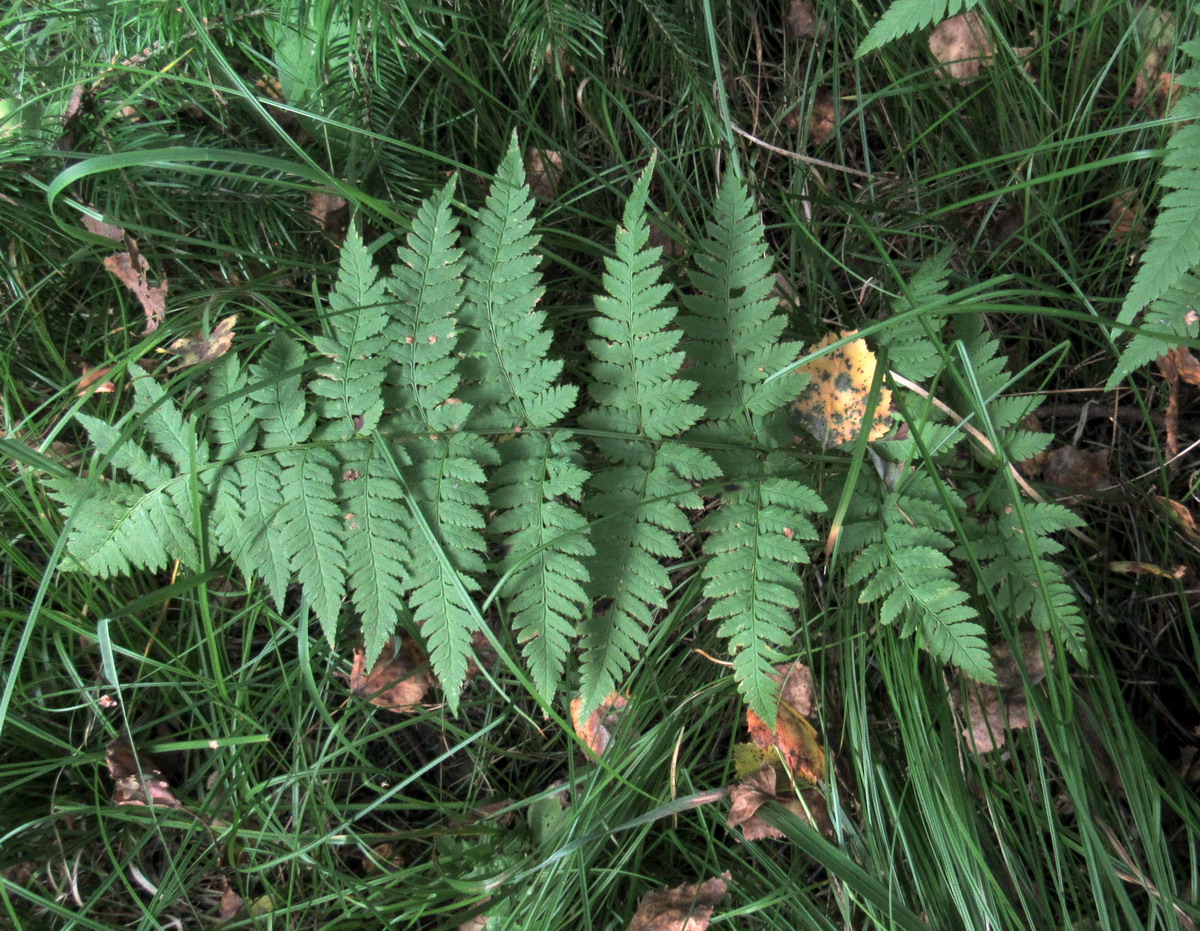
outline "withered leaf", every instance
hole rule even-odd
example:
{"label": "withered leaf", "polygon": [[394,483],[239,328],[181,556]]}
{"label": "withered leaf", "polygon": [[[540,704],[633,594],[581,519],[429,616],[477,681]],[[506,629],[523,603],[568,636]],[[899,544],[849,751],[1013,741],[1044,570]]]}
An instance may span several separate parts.
{"label": "withered leaf", "polygon": [[534,197],[543,201],[552,201],[560,189],[564,164],[561,152],[553,150],[541,150],[531,147],[524,152],[524,165],[528,184]]}
{"label": "withered leaf", "polygon": [[[792,406],[793,418],[808,430],[825,449],[855,440],[863,428],[867,404],[876,369],[876,358],[860,337],[799,367],[798,371],[809,373],[812,379]],[[878,440],[887,434],[891,423],[891,390],[881,388],[870,426],[869,440]],[[841,339],[854,335],[857,331],[832,333],[815,345],[807,349],[806,354],[820,350]]]}
{"label": "withered leaf", "polygon": [[825,753],[816,731],[808,721],[785,702],[779,702],[775,730],[771,729],[753,710],[747,708],[747,722],[751,737],[755,744],[764,749],[775,748],[784,764],[796,780],[818,785],[824,778],[826,767]]}
{"label": "withered leaf", "polygon": [[115,783],[112,803],[118,805],[148,806],[160,806],[175,809],[183,809],[155,760],[149,754],[138,754],[125,739],[116,739],[106,747],[106,760],[109,772]]}
{"label": "withered leaf", "polygon": [[95,218],[88,214],[82,214],[82,223],[89,232],[117,242],[123,241],[125,236],[125,230],[102,220]]}
{"label": "withered leaf", "polygon": [[572,722],[576,733],[597,756],[602,756],[611,739],[611,735],[628,703],[628,695],[613,692],[605,698],[596,710],[589,715],[586,720],[581,720],[582,704],[582,696],[577,696],[571,700],[571,710]]}
{"label": "withered leaf", "polygon": [[141,305],[146,321],[146,327],[142,335],[147,335],[155,331],[165,317],[168,282],[164,279],[157,285],[151,285],[147,279],[148,263],[139,252],[136,256],[136,261],[130,252],[122,252],[104,258],[104,267],[119,279],[135,296]]}
{"label": "withered leaf", "polygon": [[85,363],[83,368],[83,372],[79,380],[76,392],[77,396],[82,396],[90,393],[111,393],[115,391],[115,386],[113,382],[108,380],[101,381],[112,371],[113,366],[91,366]]}
{"label": "withered leaf", "polygon": [[1022,632],[1019,639],[1020,663],[1008,644],[995,645],[991,651],[997,678],[997,686],[979,684],[974,686],[964,704],[958,692],[952,692],[952,702],[956,710],[966,718],[967,723],[961,732],[969,747],[979,754],[988,753],[1003,746],[1006,741],[1006,729],[1015,730],[1030,727],[1031,714],[1025,694],[1020,668],[1023,664],[1031,686],[1043,680],[1046,674],[1045,661],[1054,659],[1053,648],[1042,633],[1035,631]]}
{"label": "withered leaf", "polygon": [[1200,362],[1188,347],[1178,346],[1159,357],[1156,361],[1161,373],[1170,381],[1178,379],[1192,386],[1200,386]]}
{"label": "withered leaf", "polygon": [[639,902],[638,908],[628,927],[628,931],[704,931],[709,927],[714,909],[718,906],[726,894],[732,874],[727,871],[719,877],[715,877],[699,884],[683,885],[670,889],[657,890],[647,893]]}
{"label": "withered leaf", "polygon": [[170,343],[167,348],[181,357],[178,364],[169,367],[168,371],[177,371],[184,368],[213,361],[224,355],[232,345],[234,331],[239,315],[234,314],[220,320],[209,335],[205,336],[201,331],[195,331]]}
{"label": "withered leaf", "polygon": [[800,799],[789,791],[781,796],[776,790],[779,774],[773,764],[767,763],[731,791],[731,808],[726,821],[730,828],[740,827],[743,838],[747,840],[778,839],[785,837],[784,833],[768,823],[756,814],[764,804],[772,801],[777,802],[801,819],[826,835],[832,833],[832,823],[829,819],[826,800],[820,790],[813,788],[800,790]]}
{"label": "withered leaf", "polygon": [[1081,450],[1074,446],[1062,446],[1049,451],[1042,463],[1042,477],[1045,482],[1065,488],[1087,491],[1095,491],[1112,484],[1108,468],[1108,451],[1103,449],[1088,451]]}
{"label": "withered leaf", "polygon": [[812,716],[814,709],[814,682],[810,667],[798,661],[776,665],[774,673],[769,676],[780,685],[779,696],[780,701],[786,702],[801,716],[807,718]]}
{"label": "withered leaf", "polygon": [[943,21],[933,29],[928,40],[929,49],[935,58],[946,67],[937,74],[955,79],[970,80],[978,77],[983,67],[991,63],[993,52],[983,21],[975,11],[969,11]]}
{"label": "withered leaf", "polygon": [[424,654],[413,639],[401,635],[398,648],[395,638],[384,646],[379,658],[368,673],[365,667],[365,648],[356,647],[349,682],[351,690],[358,696],[367,698],[370,703],[395,713],[407,713],[419,710],[423,699],[433,684],[433,678],[428,668]]}
{"label": "withered leaf", "polygon": [[1154,564],[1135,561],[1113,561],[1108,564],[1109,571],[1137,575],[1148,575],[1176,580],[1184,578],[1187,573],[1186,566],[1181,564],[1173,569],[1167,569]]}
{"label": "withered leaf", "polygon": [[789,37],[796,39],[807,38],[814,38],[822,41],[827,38],[828,30],[826,25],[818,16],[816,10],[810,0],[792,0],[785,17],[785,29]]}

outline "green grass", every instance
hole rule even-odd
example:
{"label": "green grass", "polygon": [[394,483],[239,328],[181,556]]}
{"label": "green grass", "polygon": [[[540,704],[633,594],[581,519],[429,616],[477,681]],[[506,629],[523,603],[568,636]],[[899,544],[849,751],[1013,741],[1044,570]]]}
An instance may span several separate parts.
{"label": "green grass", "polygon": [[[62,524],[42,485],[47,472],[87,465],[73,410],[116,421],[128,407],[128,372],[174,338],[238,312],[237,351],[250,358],[277,328],[311,328],[332,279],[338,244],[307,215],[310,190],[335,189],[351,199],[369,238],[402,236],[417,203],[459,170],[464,204],[477,205],[514,129],[523,144],[563,153],[562,186],[538,211],[548,316],[569,375],[585,370],[590,303],[623,201],[654,148],[660,155],[651,194],[662,225],[691,255],[722,174],[739,164],[755,191],[778,270],[798,295],[786,336],[812,342],[832,328],[875,325],[916,267],[949,245],[958,285],[998,278],[986,322],[1007,353],[1020,390],[1052,392],[1042,426],[1071,443],[1083,401],[1113,402],[1099,391],[1117,359],[1110,331],[1145,241],[1111,237],[1106,212],[1121,191],[1153,205],[1169,122],[1127,103],[1142,54],[1129,3],[991,5],[989,15],[1014,45],[1032,44],[1029,73],[1010,57],[969,85],[942,81],[919,33],[857,60],[853,53],[881,7],[817,2],[829,42],[785,38],[782,5],[701,3],[312,4],[318,82],[293,73],[284,86],[299,95],[280,106],[256,82],[277,72],[279,5],[234,12],[210,0],[201,4],[7,5],[0,70],[21,122],[0,124],[0,235],[5,257],[0,293],[0,444],[8,465],[0,479],[0,645],[6,702],[0,735],[0,923],[15,928],[210,927],[227,886],[248,906],[229,928],[456,928],[473,910],[520,928],[624,928],[645,891],[732,873],[714,928],[1194,928],[1200,805],[1179,766],[1199,727],[1196,539],[1158,510],[1153,495],[1195,506],[1194,456],[1168,468],[1159,426],[1166,393],[1155,373],[1136,373],[1120,402],[1143,417],[1086,420],[1080,446],[1108,449],[1116,488],[1075,502],[1097,549],[1065,535],[1067,578],[1084,603],[1088,666],[1059,655],[1043,684],[1024,686],[1035,721],[992,755],[973,755],[959,737],[946,670],[876,617],[844,583],[845,560],[804,569],[806,626],[793,651],[814,668],[821,732],[831,756],[829,839],[778,813],[789,840],[745,843],[724,825],[728,802],[676,803],[734,782],[731,745],[744,739],[744,710],[722,654],[692,561],[673,567],[675,587],[627,684],[634,699],[614,744],[598,763],[571,734],[566,695],[539,705],[497,614],[501,661],[470,683],[455,717],[438,705],[401,717],[375,709],[348,691],[350,636],[333,652],[298,602],[279,610],[231,569],[101,580],[62,570]],[[137,304],[100,264],[111,249],[81,233],[79,203],[126,228],[170,291],[165,325],[145,338]],[[104,747],[121,736],[160,761],[186,811],[113,806]],[[807,106],[821,86],[839,98],[840,131],[821,145],[808,140]],[[81,363],[115,366],[116,393],[76,396]],[[1112,559],[1188,569],[1182,581],[1111,572]],[[544,837],[532,825],[560,785],[570,794],[566,816]],[[65,136],[57,120],[78,83],[93,90]],[[734,126],[776,147],[853,169],[823,169],[747,141]],[[1195,14],[1175,3],[1181,39],[1194,33]],[[848,459],[831,454],[821,482],[837,482]],[[199,384],[185,372],[172,385],[183,399]],[[1018,634],[999,605],[998,640]],[[681,282],[685,258],[670,258],[667,274]],[[782,119],[799,102],[798,128]]]}

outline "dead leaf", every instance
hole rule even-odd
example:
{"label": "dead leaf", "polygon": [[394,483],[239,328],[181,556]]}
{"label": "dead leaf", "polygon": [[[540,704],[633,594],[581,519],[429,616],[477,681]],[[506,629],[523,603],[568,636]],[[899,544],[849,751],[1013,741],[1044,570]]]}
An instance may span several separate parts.
{"label": "dead leaf", "polygon": [[809,125],[810,138],[813,144],[818,145],[826,141],[834,132],[837,122],[836,101],[831,88],[823,86],[817,89],[813,102]]}
{"label": "dead leaf", "polygon": [[755,744],[765,750],[774,747],[788,771],[796,780],[818,785],[824,780],[826,769],[825,751],[821,745],[815,728],[786,702],[779,702],[775,729],[771,729],[752,709],[747,708],[747,723],[751,737]]}
{"label": "dead leaf", "polygon": [[582,704],[582,696],[577,696],[571,700],[571,710],[572,722],[576,733],[597,756],[602,756],[611,739],[611,735],[628,703],[628,695],[614,692],[604,699],[598,708],[587,717],[586,721],[581,720]]}
{"label": "dead leaf", "polygon": [[1188,348],[1179,345],[1156,360],[1161,373],[1169,379],[1177,378],[1192,386],[1200,386],[1200,362]]}
{"label": "dead leaf", "polygon": [[541,150],[531,147],[524,152],[524,165],[528,184],[534,197],[543,201],[552,201],[558,193],[562,178],[564,165],[562,154],[554,150]]}
{"label": "dead leaf", "polygon": [[628,927],[628,931],[704,931],[709,927],[713,911],[726,895],[731,874],[728,870],[719,877],[715,877],[699,884],[686,885],[649,892],[639,901],[638,908]]}
{"label": "dead leaf", "polygon": [[124,242],[125,230],[85,213],[82,217],[82,223],[89,232],[102,237],[119,242]]}
{"label": "dead leaf", "polygon": [[157,285],[150,285],[146,275],[148,264],[144,257],[138,252],[135,260],[130,252],[121,252],[103,259],[105,268],[114,275],[135,295],[142,307],[147,326],[142,335],[147,335],[155,331],[165,317],[165,301],[169,283],[164,279]]}
{"label": "dead leaf", "polygon": [[813,4],[808,0],[793,0],[789,7],[785,17],[785,30],[788,36],[793,39],[812,38],[823,41],[827,38],[828,30],[826,25],[818,16]]}
{"label": "dead leaf", "polygon": [[220,320],[209,335],[205,336],[201,331],[196,331],[171,342],[166,349],[181,356],[178,364],[169,367],[168,371],[173,372],[187,367],[210,362],[224,355],[231,346],[234,335],[234,327],[240,315],[234,314]]}
{"label": "dead leaf", "polygon": [[1022,633],[1019,639],[1021,663],[1017,662],[1012,649],[1006,644],[995,646],[991,651],[997,678],[997,686],[977,684],[968,696],[964,706],[959,692],[952,693],[952,703],[956,711],[966,718],[967,724],[961,731],[969,747],[979,754],[988,753],[1003,746],[1007,738],[1007,731],[1030,727],[1031,715],[1024,689],[1020,666],[1024,665],[1030,684],[1034,685],[1043,680],[1046,674],[1045,660],[1053,660],[1053,648],[1040,632],[1030,631]]}
{"label": "dead leaf", "polygon": [[218,912],[218,919],[222,921],[232,921],[241,913],[245,905],[244,900],[225,879]]}
{"label": "dead leaf", "polygon": [[1188,507],[1180,502],[1161,496],[1152,496],[1152,499],[1167,511],[1173,520],[1179,524],[1188,537],[1200,538],[1200,534],[1194,517]]}
{"label": "dead leaf", "polygon": [[947,67],[936,72],[939,76],[963,80],[972,80],[978,77],[983,67],[992,64],[993,48],[988,38],[985,25],[976,12],[969,11],[944,21],[934,28],[928,39],[929,48],[934,57]]}
{"label": "dead leaf", "polygon": [[1108,564],[1108,568],[1112,571],[1120,573],[1138,575],[1149,575],[1176,580],[1183,579],[1187,573],[1186,566],[1180,565],[1170,570],[1150,563],[1131,561],[1113,561]]}
{"label": "dead leaf", "polygon": [[83,396],[89,393],[111,393],[115,391],[114,382],[106,380],[92,388],[96,383],[107,376],[112,370],[113,366],[98,366],[94,367],[84,363],[83,372],[79,380],[76,395]]}
{"label": "dead leaf", "polygon": [[1164,115],[1179,95],[1180,87],[1174,82],[1175,74],[1163,70],[1177,43],[1177,37],[1174,14],[1146,3],[1139,10],[1133,22],[1146,55],[1135,79],[1135,85],[1129,100],[1131,107],[1138,108],[1150,99],[1155,113]]}
{"label": "dead leaf", "polygon": [[369,673],[365,673],[365,650],[361,647],[355,649],[349,685],[354,694],[368,699],[370,703],[397,714],[415,712],[421,708],[421,703],[434,682],[422,651],[413,639],[402,635],[385,645],[380,656]]}
{"label": "dead leaf", "polygon": [[832,834],[832,823],[829,819],[825,799],[818,788],[801,789],[799,799],[789,791],[787,795],[780,795],[775,791],[780,774],[772,764],[767,763],[731,791],[731,807],[726,824],[731,828],[740,827],[744,840],[780,839],[786,836],[782,831],[769,824],[757,815],[757,811],[768,802],[777,802],[801,819],[826,835]]}
{"label": "dead leaf", "polygon": [[325,232],[332,234],[337,238],[343,238],[348,227],[349,217],[348,201],[342,196],[328,192],[314,191],[309,195],[309,213]]}
{"label": "dead leaf", "polygon": [[769,676],[780,685],[779,699],[787,703],[800,715],[805,718],[811,717],[814,710],[814,684],[811,671],[808,666],[798,661],[776,665],[774,673]]}
{"label": "dead leaf", "polygon": [[1108,212],[1108,218],[1111,224],[1110,235],[1116,241],[1123,242],[1129,239],[1142,239],[1149,233],[1145,218],[1145,207],[1137,198],[1137,189],[1129,189],[1117,194],[1113,199]]}
{"label": "dead leaf", "polygon": [[[860,337],[797,368],[811,375],[811,381],[791,408],[795,420],[809,430],[825,449],[856,440],[863,427],[867,402],[875,375],[876,358]],[[891,391],[881,387],[870,428],[869,440],[879,440],[886,435],[891,425]],[[840,334],[832,333],[817,344],[807,349],[806,354],[818,351],[843,338],[854,335],[857,331],[848,331]]]}
{"label": "dead leaf", "polygon": [[1108,450],[1083,451],[1074,446],[1062,446],[1049,451],[1042,465],[1042,480],[1049,484],[1080,491],[1095,491],[1113,484],[1108,469]]}
{"label": "dead leaf", "polygon": [[168,782],[153,757],[147,754],[138,754],[125,739],[116,739],[106,747],[106,761],[110,775],[115,782],[113,803],[117,805],[146,806],[159,806],[179,810],[185,808],[175,796]]}

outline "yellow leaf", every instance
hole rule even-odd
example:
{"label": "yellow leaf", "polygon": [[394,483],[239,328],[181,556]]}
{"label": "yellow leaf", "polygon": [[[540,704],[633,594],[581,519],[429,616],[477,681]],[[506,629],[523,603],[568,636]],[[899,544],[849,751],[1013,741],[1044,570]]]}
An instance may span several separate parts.
{"label": "yellow leaf", "polygon": [[[793,417],[811,433],[826,449],[856,440],[863,427],[867,403],[876,368],[876,357],[867,347],[865,340],[858,338],[798,368],[811,375],[811,382],[792,406]],[[891,425],[891,391],[882,387],[873,415],[868,439],[877,440],[886,435]],[[832,333],[807,352],[815,352],[858,331],[850,331],[839,334]]]}

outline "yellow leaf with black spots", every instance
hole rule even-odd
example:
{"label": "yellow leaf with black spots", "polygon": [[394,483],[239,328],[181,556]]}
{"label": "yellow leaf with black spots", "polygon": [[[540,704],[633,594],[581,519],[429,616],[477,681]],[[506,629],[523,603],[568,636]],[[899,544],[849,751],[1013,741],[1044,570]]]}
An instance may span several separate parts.
{"label": "yellow leaf with black spots", "polygon": [[[825,449],[855,441],[863,429],[868,400],[876,369],[876,358],[861,337],[844,344],[799,367],[798,371],[807,372],[811,376],[809,384],[792,406],[792,417],[810,432]],[[871,421],[868,440],[882,439],[891,427],[891,391],[881,386]],[[840,340],[854,335],[857,331],[832,333],[807,352],[816,352]]]}

